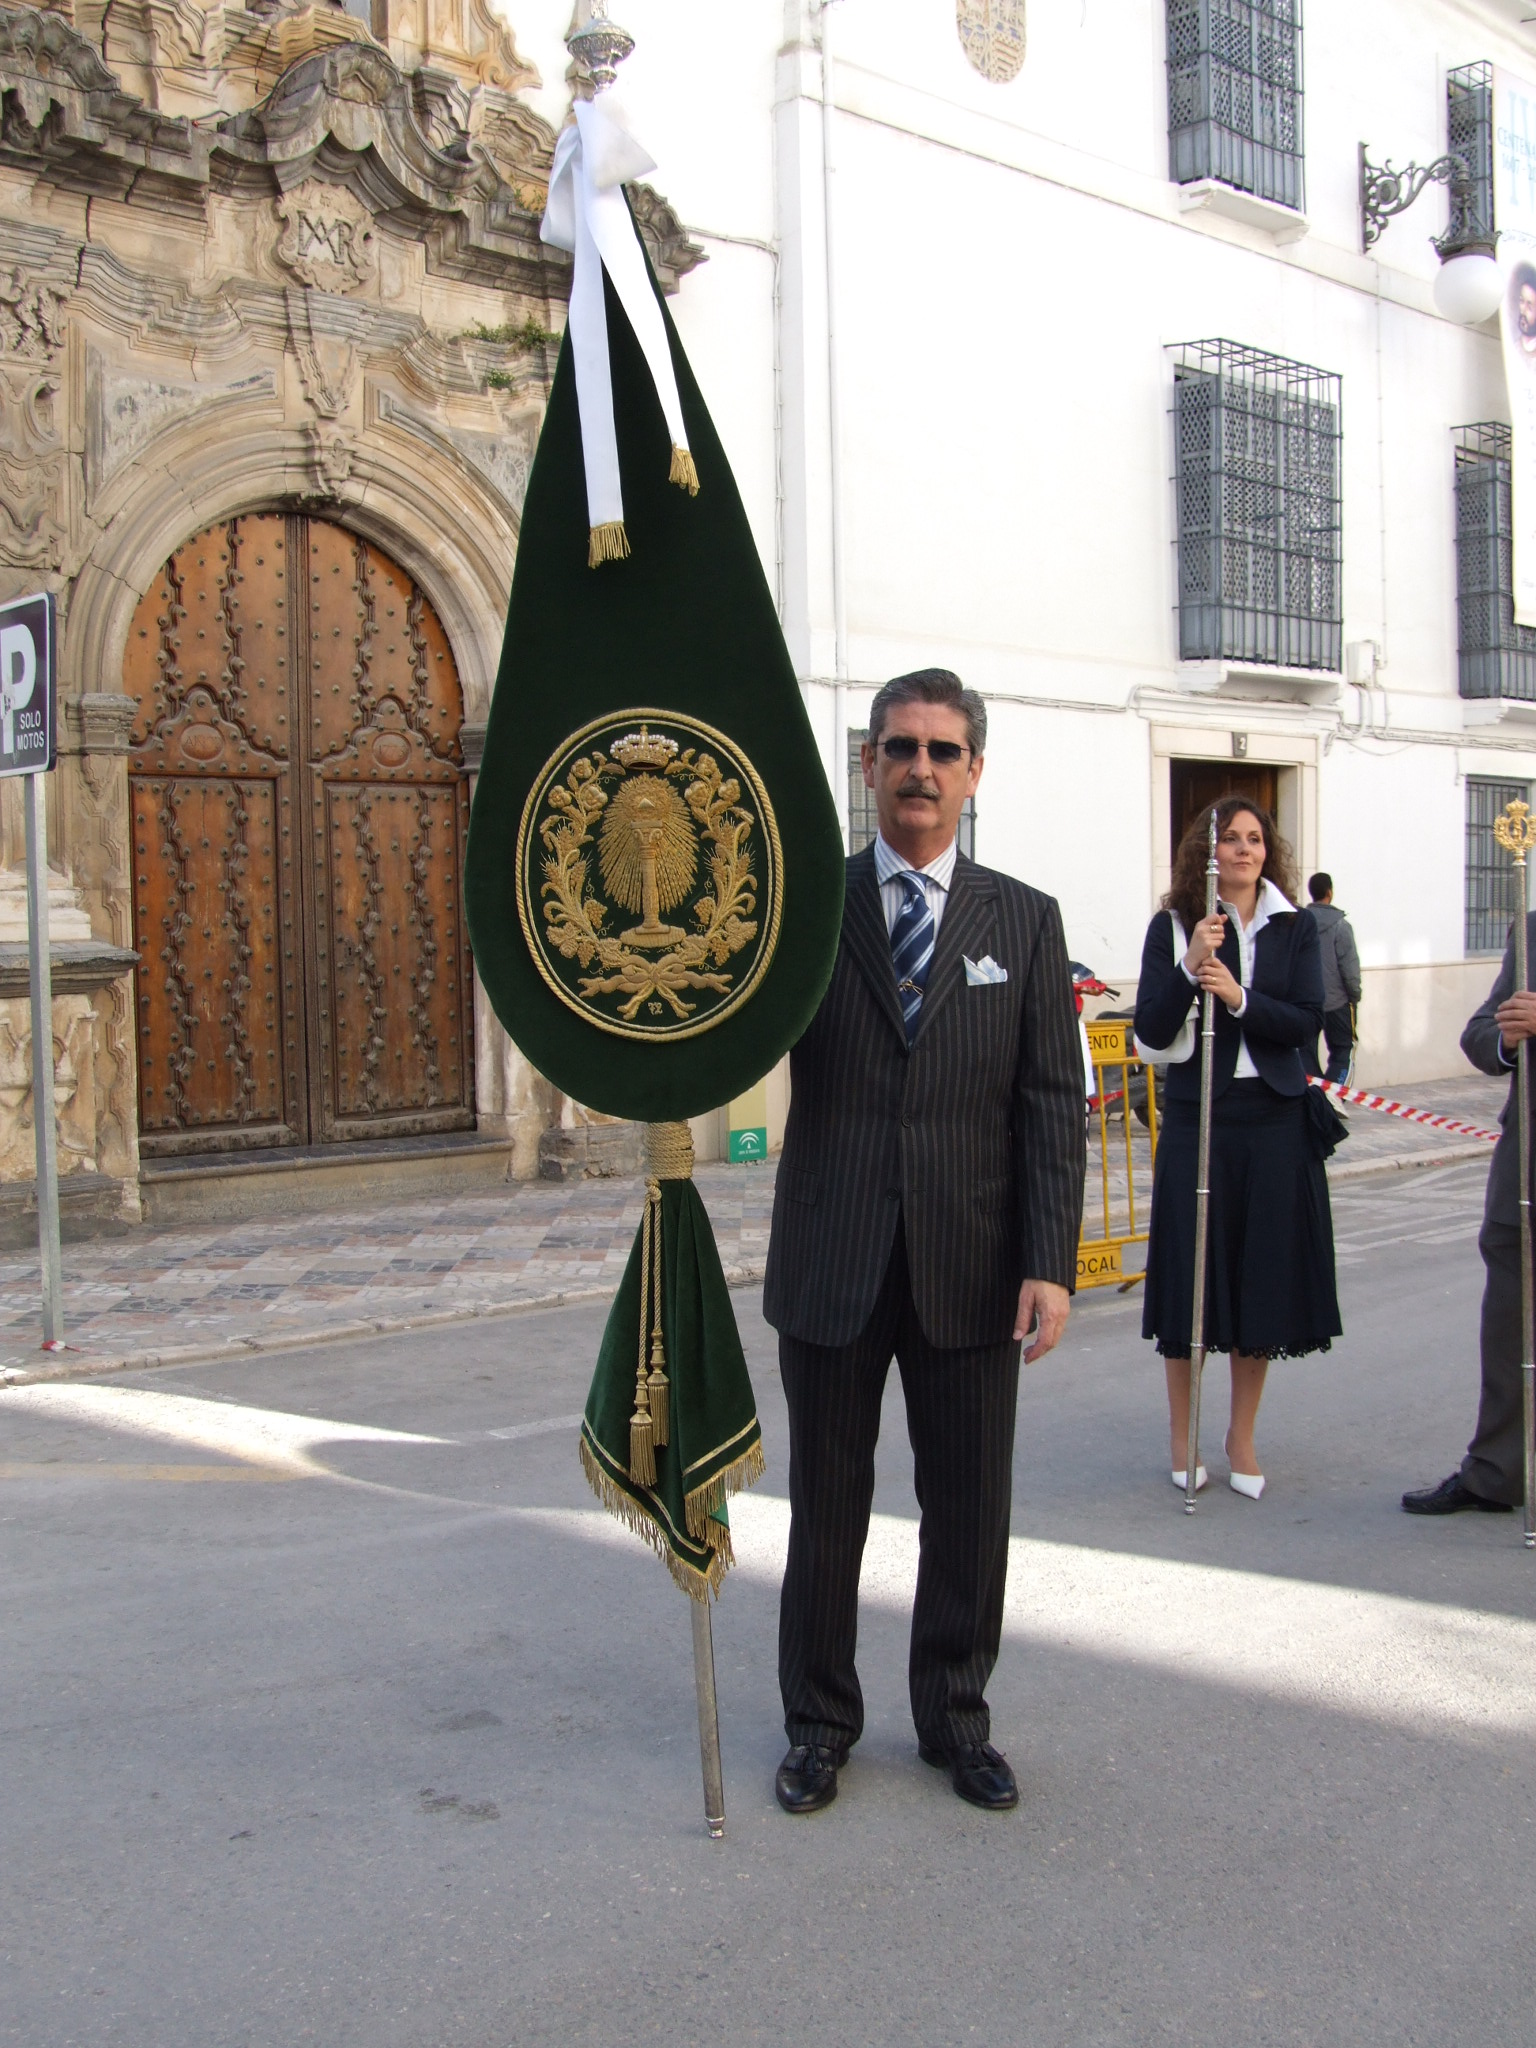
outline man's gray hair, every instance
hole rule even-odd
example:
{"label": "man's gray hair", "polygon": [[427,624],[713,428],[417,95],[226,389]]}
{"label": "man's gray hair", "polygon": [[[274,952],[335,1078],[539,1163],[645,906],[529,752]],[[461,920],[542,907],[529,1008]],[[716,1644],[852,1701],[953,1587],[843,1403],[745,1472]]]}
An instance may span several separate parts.
{"label": "man's gray hair", "polygon": [[984,701],[978,693],[965,689],[955,674],[943,669],[924,669],[899,676],[884,684],[874,698],[869,711],[868,735],[870,744],[877,747],[890,712],[895,706],[916,702],[945,706],[958,710],[966,721],[968,743],[975,757],[984,754],[987,734],[987,715]]}

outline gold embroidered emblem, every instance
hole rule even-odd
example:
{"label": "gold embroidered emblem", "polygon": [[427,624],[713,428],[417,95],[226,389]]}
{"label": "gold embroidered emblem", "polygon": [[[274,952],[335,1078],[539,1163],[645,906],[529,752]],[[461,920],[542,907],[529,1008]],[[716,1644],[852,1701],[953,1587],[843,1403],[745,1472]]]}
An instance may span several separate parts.
{"label": "gold embroidered emblem", "polygon": [[524,807],[517,846],[519,918],[541,975],[561,1001],[599,1028],[631,1038],[681,1038],[709,1030],[738,1008],[760,983],[776,948],[782,909],[782,862],[776,824],[766,790],[751,763],[727,736],[697,720],[658,709],[634,709],[595,722],[569,738],[542,769]]}

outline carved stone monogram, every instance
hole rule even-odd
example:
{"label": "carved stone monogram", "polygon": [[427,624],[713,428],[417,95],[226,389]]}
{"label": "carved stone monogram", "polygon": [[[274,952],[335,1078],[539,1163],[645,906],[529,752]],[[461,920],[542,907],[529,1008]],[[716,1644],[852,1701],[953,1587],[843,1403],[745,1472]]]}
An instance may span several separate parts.
{"label": "carved stone monogram", "polygon": [[1026,42],[1025,0],[956,0],[957,29],[964,53],[975,70],[992,83],[1004,84],[1013,80],[1023,67]]}
{"label": "carved stone monogram", "polygon": [[345,293],[360,289],[374,280],[378,269],[372,219],[368,208],[347,189],[312,178],[278,197],[275,207],[285,226],[275,252],[276,258],[305,286],[328,292]]}

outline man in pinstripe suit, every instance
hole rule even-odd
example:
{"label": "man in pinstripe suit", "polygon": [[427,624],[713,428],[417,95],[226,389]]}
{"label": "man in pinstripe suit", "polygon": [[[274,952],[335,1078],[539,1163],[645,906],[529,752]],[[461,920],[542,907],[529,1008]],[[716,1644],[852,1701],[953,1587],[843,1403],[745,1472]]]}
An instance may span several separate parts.
{"label": "man in pinstripe suit", "polygon": [[901,1371],[921,1514],[920,1563],[910,1650],[910,1695],[922,1758],[947,1768],[960,1795],[987,1808],[1018,1803],[1008,1762],[992,1745],[984,1689],[999,1650],[1007,1563],[1013,1438],[1021,1341],[1033,1331],[1028,1362],[1052,1349],[1065,1326],[1075,1274],[1084,1170],[1084,1102],[1081,1057],[1062,925],[1055,900],[958,855],[956,825],[982,774],[986,707],[947,670],[897,677],[875,696],[862,761],[880,824],[875,845],[849,859],[841,946],[826,997],[791,1059],[791,1111],[777,1180],[764,1312],[779,1333],[781,1374],[789,1412],[791,1529],[780,1621],[780,1677],[790,1749],[776,1777],[777,1798],[788,1812],[813,1812],[836,1797],[838,1771],[862,1731],[863,1703],[855,1666],[858,1576],[868,1524],[883,1387],[893,1353]]}

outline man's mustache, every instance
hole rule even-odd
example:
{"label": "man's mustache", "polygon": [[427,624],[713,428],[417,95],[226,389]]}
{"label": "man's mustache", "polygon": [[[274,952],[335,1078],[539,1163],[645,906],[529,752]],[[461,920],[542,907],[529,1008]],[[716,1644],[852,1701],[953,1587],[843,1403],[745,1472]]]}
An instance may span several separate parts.
{"label": "man's mustache", "polygon": [[900,787],[896,793],[897,797],[919,797],[934,801],[939,800],[939,792],[936,786],[930,787],[908,779]]}

